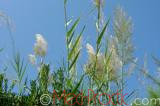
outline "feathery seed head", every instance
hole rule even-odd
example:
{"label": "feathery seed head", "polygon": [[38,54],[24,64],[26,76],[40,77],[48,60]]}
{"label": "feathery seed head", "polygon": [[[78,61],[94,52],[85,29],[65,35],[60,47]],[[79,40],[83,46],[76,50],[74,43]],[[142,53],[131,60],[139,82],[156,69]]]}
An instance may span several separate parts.
{"label": "feathery seed head", "polygon": [[45,56],[47,52],[47,47],[48,45],[46,41],[41,34],[36,34],[36,42],[34,46],[34,49],[35,55],[40,56]]}

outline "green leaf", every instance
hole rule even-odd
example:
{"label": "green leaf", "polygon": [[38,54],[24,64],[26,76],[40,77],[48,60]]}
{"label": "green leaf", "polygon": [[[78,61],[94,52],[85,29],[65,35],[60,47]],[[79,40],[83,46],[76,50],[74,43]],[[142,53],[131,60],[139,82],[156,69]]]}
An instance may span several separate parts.
{"label": "green leaf", "polygon": [[66,5],[67,1],[68,0],[64,0],[64,5]]}
{"label": "green leaf", "polygon": [[67,33],[67,37],[68,39],[78,24],[80,20],[80,18],[78,18],[74,23],[70,29]]}
{"label": "green leaf", "polygon": [[81,76],[81,78],[75,87],[73,88],[72,93],[74,93],[74,95],[80,86],[82,82],[85,75],[85,74]]}
{"label": "green leaf", "polygon": [[28,64],[26,64],[23,70],[20,78],[20,82],[21,82],[23,78],[26,71],[27,65]]}
{"label": "green leaf", "polygon": [[72,19],[70,19],[65,25],[65,27],[69,26],[72,21]]}
{"label": "green leaf", "polygon": [[22,60],[20,54],[18,53],[14,56],[14,60],[11,62],[12,66],[14,69],[17,75],[18,81],[19,90],[19,94],[21,94],[22,90],[21,83],[22,85],[22,80],[26,71],[27,65],[27,63],[25,66],[24,62],[23,58]]}
{"label": "green leaf", "polygon": [[8,92],[11,93],[11,92],[14,88],[17,82],[15,81],[17,80],[12,80],[11,86],[9,88]]}
{"label": "green leaf", "polygon": [[72,89],[72,80],[71,79],[67,79],[66,83],[67,85],[67,87],[71,87]]}
{"label": "green leaf", "polygon": [[85,26],[84,26],[80,34],[77,38],[70,53],[69,54],[68,59],[69,57],[69,61],[71,59],[78,44],[83,33],[85,28]]}
{"label": "green leaf", "polygon": [[75,33],[75,31],[73,31],[69,39],[68,38],[68,43],[67,43],[69,46]]}
{"label": "green leaf", "polygon": [[79,50],[76,56],[69,67],[69,70],[71,70],[71,69],[76,62],[79,56],[80,52]]}
{"label": "green leaf", "polygon": [[97,44],[98,46],[101,42],[102,38],[103,37],[107,27],[110,21],[110,18],[109,18],[102,31],[99,36],[97,40]]}

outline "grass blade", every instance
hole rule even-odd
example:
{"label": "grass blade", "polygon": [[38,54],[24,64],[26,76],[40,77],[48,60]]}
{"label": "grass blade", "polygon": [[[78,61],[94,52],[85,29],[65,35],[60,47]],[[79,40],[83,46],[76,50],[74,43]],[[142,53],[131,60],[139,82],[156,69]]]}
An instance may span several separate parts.
{"label": "grass blade", "polygon": [[67,37],[68,39],[78,24],[80,20],[80,18],[78,18],[74,23],[70,29],[67,33]]}
{"label": "grass blade", "polygon": [[77,38],[74,45],[73,46],[73,47],[70,53],[69,54],[69,61],[71,59],[78,44],[83,33],[85,28],[85,26],[84,26],[80,34]]}
{"label": "grass blade", "polygon": [[69,70],[71,70],[71,69],[76,62],[79,56],[80,52],[81,51],[79,51],[74,59],[69,67]]}
{"label": "grass blade", "polygon": [[81,76],[81,78],[77,84],[72,91],[73,94],[74,92],[74,95],[80,86],[82,82],[85,75],[85,74]]}
{"label": "grass blade", "polygon": [[110,18],[109,18],[102,31],[99,36],[97,40],[97,45],[99,45],[100,44],[105,32],[108,25],[110,21]]}

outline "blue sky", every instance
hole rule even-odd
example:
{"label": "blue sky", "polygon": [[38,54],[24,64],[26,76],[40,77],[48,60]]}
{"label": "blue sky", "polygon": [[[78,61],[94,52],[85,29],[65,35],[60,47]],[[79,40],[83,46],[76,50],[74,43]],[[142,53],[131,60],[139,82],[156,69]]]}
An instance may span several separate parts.
{"label": "blue sky", "polygon": [[[64,21],[63,4],[63,0],[0,0],[0,11],[2,11],[10,17],[14,26],[13,35],[16,43],[16,47],[24,57],[27,59],[28,54],[33,53],[33,47],[35,40],[35,33],[42,33],[48,42],[49,48],[47,57],[49,62],[54,63],[53,68],[60,64],[61,60],[65,57],[65,38]],[[113,16],[113,11],[115,7],[119,5],[123,7],[128,14],[132,19],[134,25],[133,42],[136,48],[134,55],[139,58],[140,65],[142,64],[144,55],[147,54],[148,56],[148,66],[152,74],[155,70],[155,68],[152,60],[151,59],[151,55],[160,56],[160,52],[159,48],[160,44],[159,38],[160,40],[160,14],[159,12],[160,8],[159,3],[160,5],[160,0],[106,0],[105,8],[104,9],[104,13],[106,17]],[[84,44],[87,42],[93,42],[96,37],[95,31],[94,33],[95,28],[94,24],[96,17],[94,14],[87,16],[85,15],[93,8],[92,0],[69,0],[68,9],[68,15],[76,19],[79,16],[85,16],[85,18],[82,18],[79,29],[84,23],[87,27],[87,28],[84,34]],[[4,47],[5,51],[0,55],[0,60],[2,64],[0,64],[1,68],[5,64],[9,64],[8,62],[11,56],[11,42],[8,31],[6,27],[0,26],[0,37],[1,35],[0,43],[0,47]],[[36,74],[36,70],[32,70],[28,72],[28,76],[33,76]],[[14,72],[12,70],[7,76],[14,77]],[[136,83],[130,86],[134,86],[139,83],[134,82]],[[88,55],[83,55],[85,59]],[[131,81],[132,83],[135,81]]]}

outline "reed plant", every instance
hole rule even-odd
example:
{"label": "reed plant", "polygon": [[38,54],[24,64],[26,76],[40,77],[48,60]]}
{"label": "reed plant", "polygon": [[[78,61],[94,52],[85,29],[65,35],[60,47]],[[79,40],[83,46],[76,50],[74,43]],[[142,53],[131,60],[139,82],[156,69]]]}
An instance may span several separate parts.
{"label": "reed plant", "polygon": [[[108,19],[105,18],[103,10],[105,6],[105,0],[93,0],[93,4],[94,8],[91,12],[95,11],[97,19],[96,18],[95,27],[96,32],[95,34],[96,38],[96,42],[95,46],[91,46],[95,44],[85,43],[86,47],[82,46],[83,34],[84,36],[87,28],[85,25],[81,28],[78,27],[80,22],[83,17],[71,18],[73,17],[68,16],[68,0],[64,0],[64,18],[66,50],[67,55],[59,68],[55,68],[53,72],[51,68],[52,64],[48,64],[46,60],[48,49],[48,44],[43,35],[41,34],[36,34],[35,40],[35,44],[33,46],[33,52],[28,56],[30,61],[29,63],[23,59],[20,53],[16,53],[14,49],[13,54],[13,59],[8,67],[11,65],[17,76],[17,79],[13,80],[12,79],[10,84],[4,72],[0,74],[0,103],[4,106],[42,106],[41,99],[40,101],[41,96],[45,94],[49,95],[54,100],[54,90],[60,98],[62,96],[61,100],[56,99],[55,104],[49,103],[48,106],[68,106],[68,104],[64,104],[66,98],[62,95],[65,89],[66,95],[72,93],[76,95],[81,94],[77,100],[84,106],[102,106],[102,103],[107,103],[106,101],[110,101],[113,103],[107,106],[120,106],[120,102],[122,98],[119,94],[119,96],[115,95],[110,98],[104,94],[101,98],[96,97],[91,101],[87,101],[93,98],[94,94],[91,92],[89,92],[89,97],[82,99],[82,97],[88,95],[88,89],[92,89],[96,94],[101,94],[106,93],[112,95],[118,92],[121,92],[123,96],[126,90],[127,86],[126,87],[127,77],[138,67],[136,59],[133,54],[134,52],[134,46],[132,42],[133,25],[131,19],[121,7],[117,7],[114,12],[114,15],[109,17]],[[29,67],[36,67],[38,74],[36,79],[27,79],[25,74]],[[88,57],[85,63],[80,65],[84,68],[78,68],[80,56],[82,53],[82,48],[84,48],[87,52]],[[133,89],[129,95],[124,98],[125,103],[129,104],[130,103],[135,91]],[[78,106],[79,104],[75,102],[76,98],[72,99],[73,95],[69,95],[67,100],[70,99],[69,104],[74,104],[74,106]],[[146,75],[156,83],[159,84],[157,80],[148,74]],[[158,97],[157,93],[156,93],[151,90],[149,92],[151,96],[155,96]],[[17,92],[12,91],[14,88],[18,88]],[[48,103],[49,99],[44,99],[44,102]],[[0,52],[5,52],[1,48]],[[5,68],[5,72],[9,69]],[[146,72],[140,71],[144,74]],[[137,68],[139,71],[141,68]],[[158,106],[157,104],[152,106]],[[80,92],[83,90],[83,93]],[[160,63],[158,60],[158,64]],[[81,74],[77,74],[80,72]],[[100,105],[99,99],[101,103]]]}

